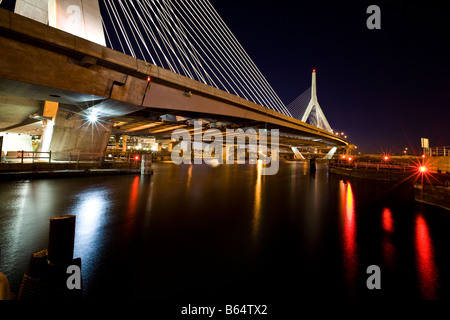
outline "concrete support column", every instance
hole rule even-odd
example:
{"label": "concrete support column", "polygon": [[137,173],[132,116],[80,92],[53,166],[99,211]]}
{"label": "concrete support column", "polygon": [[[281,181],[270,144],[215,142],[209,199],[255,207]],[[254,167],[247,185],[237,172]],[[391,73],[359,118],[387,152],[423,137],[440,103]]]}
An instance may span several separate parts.
{"label": "concrete support column", "polygon": [[128,135],[122,135],[122,151],[125,152],[127,151],[127,141]]}
{"label": "concrete support column", "polygon": [[234,163],[234,145],[231,146],[223,145],[222,153],[223,157],[223,162],[229,164]]}
{"label": "concrete support column", "polygon": [[44,105],[43,116],[47,118],[52,118],[43,122],[44,127],[43,132],[41,137],[41,141],[37,151],[46,152],[50,151],[50,146],[53,139],[53,134],[54,126],[56,119],[59,107],[59,103],[49,101],[45,101]]}
{"label": "concrete support column", "polygon": [[[65,160],[69,153],[74,154],[79,153],[81,158],[85,157],[91,159],[102,157],[106,149],[113,125],[112,121],[106,120],[98,120],[102,123],[90,123],[82,116],[72,112],[59,109],[56,114],[54,121],[48,121],[52,123],[52,128],[51,141],[49,151],[52,151],[52,159],[59,160],[57,159]],[[45,129],[50,130],[50,127]]]}
{"label": "concrete support column", "polygon": [[120,149],[120,136],[115,135],[114,137],[115,139],[115,149],[118,150]]}

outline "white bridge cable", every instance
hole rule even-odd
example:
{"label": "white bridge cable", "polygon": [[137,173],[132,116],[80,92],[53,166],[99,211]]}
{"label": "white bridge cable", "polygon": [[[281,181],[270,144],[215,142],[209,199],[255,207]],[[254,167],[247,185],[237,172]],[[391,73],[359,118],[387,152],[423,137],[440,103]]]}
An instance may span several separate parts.
{"label": "white bridge cable", "polygon": [[[209,34],[209,29],[206,25],[204,28],[201,24],[201,18],[197,14],[198,20],[194,15],[193,18],[195,22],[190,26],[194,26],[200,33],[203,37],[207,44],[209,44],[206,48],[210,47],[214,51],[215,57],[221,60],[219,65],[225,73],[227,68],[229,72],[233,72],[239,76],[239,71],[234,68],[232,62],[224,54],[221,58],[221,50],[216,49],[213,44],[219,45],[223,49],[221,43],[216,41],[217,40],[214,36]],[[250,95],[246,88],[240,88],[236,82],[237,79],[233,79],[228,72],[228,78],[233,82],[234,86],[232,86],[233,90],[235,94],[244,98],[248,100]],[[190,7],[188,9],[185,5],[186,11],[180,7],[188,18],[189,17],[185,12],[195,12],[193,8],[188,4]],[[245,93],[242,91],[244,89]],[[239,93],[235,91],[239,91]],[[210,50],[207,51],[211,52]]]}
{"label": "white bridge cable", "polygon": [[[134,51],[128,36],[127,32],[125,31],[125,27],[122,22],[122,19],[119,18],[119,13],[114,3],[114,1],[110,1],[111,9],[115,18],[115,21],[117,21],[117,24],[120,30],[126,44],[130,53],[133,57],[136,57],[136,55]],[[114,21],[113,19],[112,23]]]}
{"label": "white bridge cable", "polygon": [[111,40],[107,31],[107,29],[103,19],[101,19],[103,30],[105,30],[106,37],[108,41],[109,45],[110,48],[114,49],[113,44]]}
{"label": "white bridge cable", "polygon": [[[277,102],[279,107],[285,109],[284,105],[267,81],[262,75],[260,71],[256,66],[242,46],[231,31],[226,25],[217,12],[208,1],[204,1],[206,7],[207,6],[209,11],[218,23],[219,26],[222,31],[222,35],[225,34],[227,40],[233,45],[233,49],[237,49],[238,57],[238,61],[242,61],[242,65],[254,75],[259,79],[255,81],[260,86],[261,82],[265,84],[266,91],[268,89],[270,95],[275,98]],[[285,110],[284,114],[290,115],[289,111]],[[251,69],[248,69],[250,65]]]}
{"label": "white bridge cable", "polygon": [[[208,83],[200,70],[201,66],[198,60],[198,56],[192,51],[193,47],[186,35],[180,24],[176,22],[172,16],[173,11],[169,4],[166,1],[162,0],[163,5],[161,5],[162,11],[167,18],[172,22],[173,26],[173,30],[179,41],[184,45],[180,48],[184,56],[189,62],[194,72],[200,80],[200,81],[206,84]],[[186,48],[184,50],[183,46]]]}
{"label": "white bridge cable", "polygon": [[[133,1],[132,4],[133,6],[136,10],[136,12],[143,28],[146,32],[146,34],[150,33],[152,41],[149,42],[151,42],[160,63],[159,66],[164,67],[164,63],[162,61],[158,52],[153,44],[154,41],[164,59],[168,65],[170,70],[174,69],[173,68],[168,60],[168,58],[161,47],[161,45],[156,36],[156,35],[151,27],[152,23],[148,19],[147,21],[147,16],[151,17],[150,15],[143,6],[140,1],[136,1],[143,14],[141,17],[139,10],[137,10],[134,6]],[[144,20],[145,18],[145,22],[144,24]]]}
{"label": "white bridge cable", "polygon": [[306,111],[308,105],[311,99],[311,87],[307,89],[287,106],[287,108],[291,113],[293,117],[297,119],[302,120],[303,117]]}
{"label": "white bridge cable", "polygon": [[[220,65],[216,65],[211,59],[211,56],[218,64],[219,62],[209,49],[207,50],[209,54],[205,54],[205,57],[209,60],[212,65],[212,67],[206,62],[202,55],[200,55],[191,42],[187,40],[198,58],[196,59],[201,66],[200,60],[202,60],[213,75],[219,82],[224,89],[229,93],[228,87],[224,85],[218,76],[217,76],[212,68],[213,67],[215,68],[227,84],[232,88],[231,84],[229,83],[227,78],[224,76],[220,70]],[[205,47],[205,45],[194,29],[193,32],[195,33],[195,37],[192,36],[190,32],[186,29],[187,34],[189,34],[192,38],[193,42],[201,49],[201,47],[197,41],[196,42],[196,37],[200,40]],[[214,84],[214,82],[209,74],[205,69],[206,68],[201,67],[207,78]],[[182,17],[185,21],[191,25],[194,23],[192,21],[188,22]],[[173,15],[178,18],[176,19],[181,22],[176,15]],[[217,87],[216,85],[213,86]]]}
{"label": "white bridge cable", "polygon": [[[205,70],[204,72],[209,80],[210,83],[209,84],[215,87],[218,87],[214,81],[212,77],[211,78]],[[182,74],[193,79],[201,81],[203,79],[197,79],[191,76],[190,77],[190,73],[186,72]],[[169,43],[169,47],[170,46],[169,39],[166,37],[162,39],[164,39],[165,43]],[[145,0],[146,5],[149,7],[150,7],[150,5],[149,1]],[[158,21],[160,21],[162,20],[157,17],[156,17]],[[172,52],[176,55],[176,51]],[[183,70],[186,70],[185,67],[183,67]],[[161,35],[164,37],[161,32],[160,35]],[[153,9],[153,13],[155,13],[154,11]],[[178,60],[179,62],[179,59]]]}
{"label": "white bridge cable", "polygon": [[237,47],[239,51],[239,57],[245,59],[243,66],[248,69],[250,65],[252,72],[257,76],[260,81],[257,81],[257,83],[264,83],[266,88],[268,89],[272,97],[277,101],[278,105],[284,109],[286,114],[290,116],[289,111],[285,108],[284,104],[278,96],[262,74],[255,64],[251,59],[248,54],[231,31],[226,25],[222,18],[218,14],[217,12],[208,1],[204,1],[205,5],[209,5],[210,10],[214,15],[219,23],[219,25],[228,37],[227,38],[233,43],[235,48]]}
{"label": "white bridge cable", "polygon": [[102,9],[102,21],[108,42],[112,49],[120,48],[122,52],[144,60],[190,78],[223,90],[289,116],[299,116],[296,109],[286,107],[239,42],[208,0],[137,0],[133,1],[123,0],[99,0]]}
{"label": "white bridge cable", "polygon": [[[125,52],[122,42],[117,31],[116,27],[114,23],[114,19],[112,17],[107,4],[105,2],[105,7],[109,17],[109,21],[110,21],[113,27],[121,48],[122,49],[121,52]],[[105,20],[102,16],[102,19],[103,25],[107,35],[108,35],[108,30],[104,21]],[[113,44],[111,40],[111,48],[115,49]],[[110,39],[109,36],[108,37],[108,39]]]}
{"label": "white bridge cable", "polygon": [[[119,0],[119,4],[125,16],[125,19],[127,23],[133,37],[135,41],[133,42],[138,43],[139,43],[136,37],[135,33],[139,33],[139,29],[137,28],[136,24],[132,24],[134,19],[130,16],[128,12],[125,8],[123,4],[122,0]],[[141,56],[145,56],[142,50],[140,45],[138,45],[139,52],[141,53]],[[147,49],[145,42],[144,43],[143,42],[144,46]],[[127,4],[127,1],[125,1],[125,4]]]}
{"label": "white bridge cable", "polygon": [[[134,5],[134,4],[131,0],[130,4],[132,5],[133,9],[133,10],[130,9],[128,5],[128,1],[125,1],[125,4],[129,13],[127,13],[124,9],[124,11],[127,15],[128,18],[129,16],[130,21],[133,25],[133,27],[131,30],[132,32],[136,31],[137,34],[145,49],[145,50],[153,63],[154,64],[155,64],[153,56],[149,49],[141,31],[135,18],[134,17],[133,12],[137,15],[138,15],[137,10]],[[147,37],[148,37],[148,35],[147,31],[144,27],[143,30]],[[153,43],[151,42],[150,42],[153,48],[154,49]],[[145,56],[142,52],[142,50],[140,50],[143,56]],[[139,43],[138,41],[135,42]]]}
{"label": "white bridge cable", "polygon": [[[175,13],[172,6],[164,0],[162,0],[166,7],[171,13],[167,12],[167,17],[172,21],[176,28],[180,33],[179,37],[182,41],[186,48],[189,52],[195,63],[191,63],[192,68],[198,69],[202,69],[203,73],[204,73],[205,77],[201,74],[200,72],[196,72],[203,81],[202,82],[206,84],[211,84],[211,83],[216,87],[217,87],[214,82],[205,69],[202,65],[200,59],[203,60],[202,56],[198,52],[195,48],[192,43],[187,36],[187,34],[191,35],[188,30],[184,30],[182,22],[178,18]],[[210,83],[208,83],[204,77],[208,78]],[[221,85],[225,87],[222,82],[218,79]],[[189,55],[186,55],[188,59],[190,62]],[[217,77],[214,72],[213,72],[215,77]],[[175,22],[174,17],[176,20]]]}
{"label": "white bridge cable", "polygon": [[[237,74],[239,78],[237,80],[245,85],[250,91],[256,94],[254,97],[257,103],[261,105],[268,105],[268,101],[261,95],[258,88],[254,86],[254,81],[249,79],[249,75],[242,71],[241,66],[235,58],[234,53],[230,49],[230,47],[225,45],[226,43],[218,32],[212,32],[212,31],[217,30],[216,24],[208,18],[206,19],[207,25],[205,25],[206,29],[211,31],[211,35],[214,39],[212,43],[219,44],[220,48],[219,55],[222,55],[229,63],[230,61],[229,57],[234,58],[231,62],[231,66],[233,69],[233,74]],[[194,6],[198,9],[202,6]],[[200,10],[198,14],[201,14]],[[207,17],[209,15],[204,15]],[[246,89],[247,94],[249,94]]]}
{"label": "white bridge cable", "polygon": [[[172,37],[166,36],[169,31],[162,20],[155,11],[154,8],[157,7],[151,5],[145,1],[143,2],[146,3],[147,7],[145,7],[146,11],[153,23],[154,23],[159,36],[162,40],[165,45],[165,48],[168,48],[167,52],[171,62],[172,68],[171,70],[179,74],[183,74],[189,77],[189,75],[185,73],[181,73],[179,70],[179,67],[184,70],[186,70],[180,60],[170,41]],[[152,18],[150,12],[147,10],[151,10],[155,18],[155,21],[159,24],[160,28],[156,27],[156,24]]]}

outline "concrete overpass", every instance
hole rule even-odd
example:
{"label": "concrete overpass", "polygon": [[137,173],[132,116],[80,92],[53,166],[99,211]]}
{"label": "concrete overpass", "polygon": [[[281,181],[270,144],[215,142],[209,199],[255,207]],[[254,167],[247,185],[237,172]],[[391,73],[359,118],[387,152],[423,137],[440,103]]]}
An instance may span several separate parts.
{"label": "concrete overpass", "polygon": [[[221,128],[232,127],[244,127],[280,129],[280,144],[296,146],[308,146],[318,148],[342,147],[351,148],[351,144],[341,137],[223,91],[57,29],[5,10],[0,9],[0,103],[0,131],[12,131],[21,128],[33,127],[33,123],[41,127],[47,123],[46,119],[52,119],[52,136],[49,148],[54,152],[77,151],[103,153],[110,135],[147,135],[168,137],[174,129],[184,127],[189,129],[192,125],[188,119],[203,119],[208,126]],[[102,121],[94,135],[86,120],[86,116],[94,107]]]}

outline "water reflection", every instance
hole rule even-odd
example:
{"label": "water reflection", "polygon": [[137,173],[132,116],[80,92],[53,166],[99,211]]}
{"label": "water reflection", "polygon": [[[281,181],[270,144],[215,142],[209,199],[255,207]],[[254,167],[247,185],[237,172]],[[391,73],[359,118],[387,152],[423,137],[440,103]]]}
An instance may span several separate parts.
{"label": "water reflection", "polygon": [[[314,288],[321,290],[324,283],[343,295],[355,296],[363,291],[366,279],[365,269],[368,265],[380,263],[386,285],[378,294],[391,296],[398,293],[408,297],[422,292],[425,298],[441,297],[450,284],[437,270],[445,270],[448,265],[434,257],[435,250],[450,251],[449,244],[444,241],[437,243],[439,238],[445,240],[449,218],[445,215],[432,216],[440,222],[430,227],[424,213],[416,217],[414,202],[405,201],[408,189],[394,189],[392,198],[379,200],[378,194],[384,191],[384,185],[377,182],[340,181],[336,175],[326,176],[326,170],[317,169],[315,176],[311,176],[303,163],[283,164],[276,176],[261,176],[262,165],[222,166],[178,166],[156,163],[154,176],[123,176],[38,180],[22,183],[7,183],[0,180],[0,201],[3,211],[0,217],[0,245],[2,249],[0,268],[11,280],[13,291],[18,292],[22,277],[27,268],[31,252],[46,248],[48,240],[48,219],[62,214],[75,214],[77,218],[75,256],[82,258],[84,287],[89,297],[96,298],[108,297],[118,292],[128,292],[132,296],[146,298],[163,290],[189,290],[191,286],[187,279],[201,279],[200,287],[213,290],[223,289],[217,281],[225,282],[223,275],[239,279],[252,271],[261,283],[286,283],[286,294],[296,278],[307,276]],[[117,274],[125,276],[126,281],[111,281]],[[247,289],[245,280],[237,290]],[[409,214],[399,214],[405,206]],[[384,266],[393,267],[384,274]],[[323,283],[316,283],[316,279],[323,279]]]}
{"label": "water reflection", "polygon": [[136,213],[138,193],[139,191],[139,182],[140,176],[135,176],[131,185],[127,211],[126,216],[127,219],[124,228],[124,237],[127,238],[129,237],[133,227],[133,223],[134,219],[133,219]]}
{"label": "water reflection", "polygon": [[415,233],[416,261],[416,266],[418,274],[420,290],[424,299],[436,299],[436,290],[438,274],[434,259],[434,250],[430,235],[429,229],[425,219],[423,218],[422,214],[418,214],[416,218]]}
{"label": "water reflection", "polygon": [[394,224],[391,210],[388,208],[384,208],[382,218],[382,223],[383,229],[387,232],[394,232]]}
{"label": "water reflection", "polygon": [[259,231],[261,215],[261,188],[262,172],[263,164],[262,160],[258,160],[257,165],[256,179],[254,197],[253,223],[252,222],[253,227],[252,234],[255,241],[257,240]]}
{"label": "water reflection", "polygon": [[77,195],[77,200],[75,205],[69,213],[76,215],[75,255],[75,257],[82,257],[83,269],[92,271],[99,254],[101,254],[101,247],[104,235],[102,233],[107,231],[101,229],[106,220],[105,215],[109,207],[109,202],[108,191],[104,189],[96,189],[92,190],[88,190]]}
{"label": "water reflection", "polygon": [[392,269],[394,265],[396,254],[396,250],[393,244],[392,237],[394,230],[394,222],[390,208],[384,207],[382,215],[382,227],[384,231],[383,236],[382,248],[383,254],[384,265]]}
{"label": "water reflection", "polygon": [[356,229],[354,196],[350,182],[345,183],[341,180],[340,183],[341,213],[343,223],[343,231],[342,235],[343,239],[343,264],[345,272],[346,282],[351,289],[354,289],[354,285],[357,273],[358,261],[356,239]]}

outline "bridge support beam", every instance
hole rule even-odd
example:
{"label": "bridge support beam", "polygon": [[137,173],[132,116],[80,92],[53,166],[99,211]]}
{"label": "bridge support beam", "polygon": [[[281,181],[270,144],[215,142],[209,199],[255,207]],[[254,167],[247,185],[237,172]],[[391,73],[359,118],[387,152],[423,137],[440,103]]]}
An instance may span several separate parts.
{"label": "bridge support beam", "polygon": [[328,159],[328,160],[332,159],[332,158],[334,155],[337,149],[337,147],[332,147],[334,148],[331,148],[329,152],[322,158],[324,159]]}
{"label": "bridge support beam", "polygon": [[305,159],[304,157],[297,148],[298,147],[291,147],[291,148],[294,153],[296,159],[300,160],[300,159],[304,160]]}

